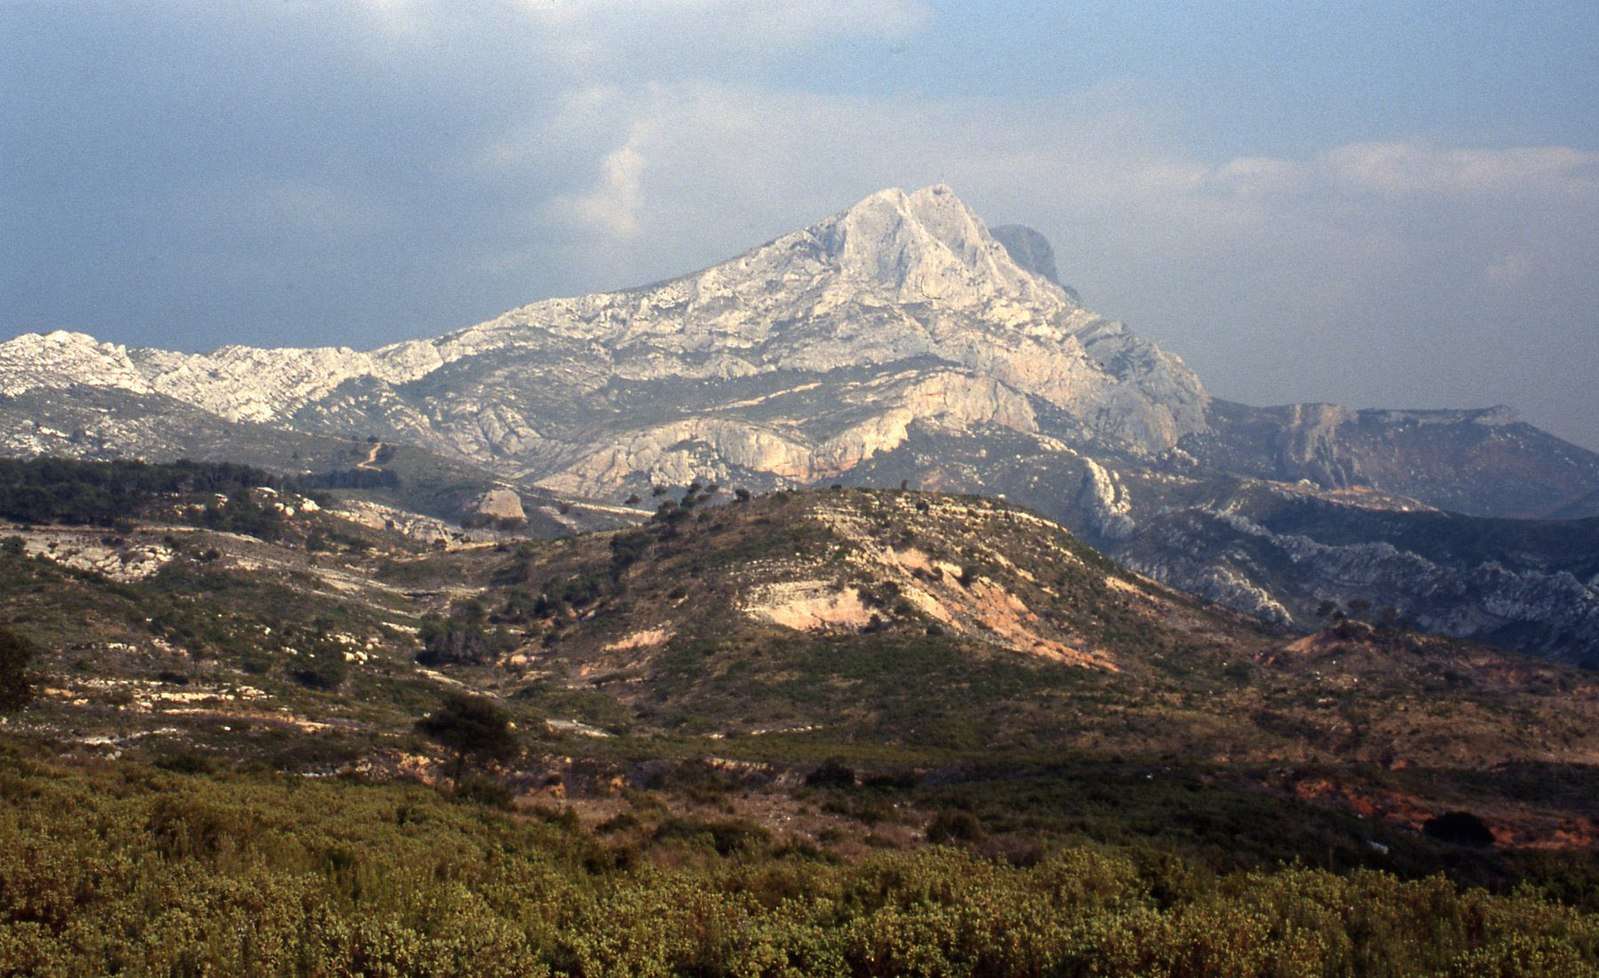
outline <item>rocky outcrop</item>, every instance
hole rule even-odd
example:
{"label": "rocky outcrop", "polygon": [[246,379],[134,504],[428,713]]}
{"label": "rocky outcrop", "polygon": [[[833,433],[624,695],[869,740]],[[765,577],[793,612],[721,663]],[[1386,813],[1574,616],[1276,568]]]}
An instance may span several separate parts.
{"label": "rocky outcrop", "polygon": [[496,487],[486,492],[476,502],[473,508],[474,515],[482,519],[502,524],[507,523],[526,523],[527,516],[519,495],[512,489],[504,487]]}
{"label": "rocky outcrop", "polygon": [[1279,468],[1290,481],[1305,479],[1328,488],[1339,488],[1358,484],[1360,480],[1360,462],[1342,453],[1338,430],[1356,418],[1355,412],[1338,405],[1324,404],[1302,404],[1289,407],[1290,417],[1277,438],[1275,446]]}
{"label": "rocky outcrop", "polygon": [[1110,540],[1122,540],[1132,535],[1136,528],[1126,490],[1121,484],[1118,475],[1091,459],[1085,459],[1086,469],[1079,495],[1078,506],[1086,512],[1095,532],[1101,537]]}
{"label": "rocky outcrop", "polygon": [[78,385],[122,390],[137,394],[154,393],[144,374],[132,361],[126,348],[112,343],[102,343],[85,334],[61,330],[45,334],[27,333],[0,344],[0,395],[13,397],[38,389],[63,389]]}
{"label": "rocky outcrop", "polygon": [[1380,623],[1400,623],[1447,635],[1492,641],[1579,663],[1599,665],[1599,521],[1587,520],[1561,525],[1484,521],[1441,513],[1400,513],[1365,508],[1257,486],[1230,495],[1224,503],[1165,512],[1143,520],[1136,534],[1112,546],[1112,551],[1135,568],[1169,584],[1275,623],[1308,628],[1319,627],[1329,606]]}
{"label": "rocky outcrop", "polygon": [[1305,480],[1320,489],[1367,489],[1395,496],[1407,496],[1431,507],[1480,516],[1527,518],[1599,516],[1599,455],[1562,441],[1519,420],[1508,408],[1415,411],[1357,410],[1329,404],[1298,404],[1264,409],[1212,400],[1206,430],[1184,436],[1181,447],[1207,469],[1289,483]]}

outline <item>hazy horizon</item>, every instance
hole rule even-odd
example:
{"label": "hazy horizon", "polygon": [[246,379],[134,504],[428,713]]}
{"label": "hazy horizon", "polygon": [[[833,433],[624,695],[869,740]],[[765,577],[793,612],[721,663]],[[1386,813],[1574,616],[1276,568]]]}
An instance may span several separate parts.
{"label": "hazy horizon", "polygon": [[0,2],[0,243],[0,337],[66,327],[120,343],[198,350],[229,344],[370,346],[454,330],[536,299],[640,285],[709,265],[834,212],[879,188],[947,181],[990,224],[1027,223],[1053,242],[1062,276],[1093,307],[1184,357],[1217,396],[1261,405],[1308,400],[1391,408],[1512,406],[1533,424],[1599,449],[1599,288],[1590,271],[1599,243],[1599,97],[1590,83],[1599,60],[1599,10],[1572,2],[1510,11],[1486,4],[1360,5],[1283,10],[1268,4],[1203,4],[1180,13],[1123,10],[1116,4],[937,4],[835,0],[801,10],[768,2],[500,2],[473,7],[375,0],[332,10],[313,4],[50,5]]}

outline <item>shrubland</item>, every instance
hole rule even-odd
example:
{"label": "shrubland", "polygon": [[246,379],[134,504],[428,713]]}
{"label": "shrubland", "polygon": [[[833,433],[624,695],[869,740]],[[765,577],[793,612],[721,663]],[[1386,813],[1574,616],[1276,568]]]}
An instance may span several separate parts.
{"label": "shrubland", "polygon": [[953,818],[939,845],[843,860],[751,824],[669,815],[647,797],[606,825],[587,825],[567,810],[512,814],[445,797],[425,787],[248,775],[175,774],[134,764],[70,768],[11,749],[0,768],[0,975],[75,978],[82,975],[443,976],[1066,976],[1117,975],[1291,978],[1515,975],[1578,978],[1599,969],[1599,917],[1524,886],[1498,895],[1433,876],[1409,881],[1375,870],[1339,874],[1294,865],[1219,874],[1172,852],[1089,844],[1055,848],[1020,863],[979,853]]}

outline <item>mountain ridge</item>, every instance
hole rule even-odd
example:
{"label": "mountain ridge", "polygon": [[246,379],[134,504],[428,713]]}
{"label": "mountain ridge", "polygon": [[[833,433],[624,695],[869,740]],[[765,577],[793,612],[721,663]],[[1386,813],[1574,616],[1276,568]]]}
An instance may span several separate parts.
{"label": "mountain ridge", "polygon": [[[697,481],[764,489],[834,482],[941,487],[1017,498],[1177,586],[1299,628],[1315,627],[1315,607],[1352,596],[1342,575],[1351,541],[1384,544],[1388,515],[1447,510],[1482,518],[1599,516],[1599,457],[1491,408],[1424,412],[1299,403],[1261,409],[1214,398],[1181,359],[1086,307],[1060,283],[1046,239],[1022,229],[995,234],[945,185],[908,192],[893,187],[722,263],[646,287],[534,302],[449,334],[359,351],[344,347],[260,349],[233,344],[204,355],[121,347],[75,333],[30,334],[0,345],[0,452],[169,457],[182,444],[214,452],[222,439],[180,437],[187,430],[250,424],[254,445],[271,429],[346,442],[407,445],[529,489],[614,502]],[[1533,546],[1515,546],[1504,556],[1510,572],[1568,597],[1534,607],[1500,592],[1482,563],[1448,562],[1425,593],[1404,577],[1378,572],[1361,586],[1395,592],[1396,613],[1427,621],[1473,622],[1500,635],[1523,634],[1518,623],[1439,607],[1437,599],[1526,609],[1538,649],[1581,658],[1556,637],[1585,634],[1599,603],[1599,578],[1569,581]],[[1308,551],[1295,534],[1272,534],[1270,493],[1313,497],[1334,508]],[[1183,521],[1204,523],[1219,548],[1194,560]],[[50,391],[93,389],[94,412],[77,408]],[[1249,548],[1223,546],[1239,532],[1250,521]],[[164,403],[174,431],[154,432]]]}
{"label": "mountain ridge", "polygon": [[[1026,272],[948,188],[938,185],[908,194],[897,189],[881,191],[834,216],[707,269],[650,288],[538,301],[432,340],[410,340],[361,352],[345,347],[261,349],[231,344],[205,355],[108,345],[75,333],[26,334],[0,346],[0,394],[78,382],[165,394],[233,420],[288,422],[288,417],[352,382],[373,381],[393,386],[417,382],[467,357],[536,346],[541,331],[558,342],[602,343],[620,353],[613,365],[616,375],[634,380],[660,377],[663,355],[680,358],[666,372],[699,380],[787,369],[823,369],[843,363],[886,363],[931,353],[1013,384],[1063,407],[1082,406],[1082,388],[1114,388],[1085,347],[1100,347],[1099,359],[1140,358],[1173,376],[1162,390],[1170,409],[1127,389],[1116,391],[1136,414],[1122,433],[1152,448],[1167,448],[1180,434],[1198,428],[1205,395],[1198,379],[1177,360],[1075,304],[1061,287]],[[788,338],[791,305],[813,319],[847,306],[868,318],[895,303],[935,303],[979,316],[984,339],[1007,338],[1009,347],[990,350],[966,329],[933,322],[874,343],[864,331],[842,345],[825,330]],[[801,300],[773,312],[769,293],[774,283],[802,291]]]}

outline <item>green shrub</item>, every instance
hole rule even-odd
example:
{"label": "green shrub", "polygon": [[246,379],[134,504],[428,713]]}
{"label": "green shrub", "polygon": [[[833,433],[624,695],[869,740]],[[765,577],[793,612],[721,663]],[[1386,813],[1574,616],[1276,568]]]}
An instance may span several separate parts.
{"label": "green shrub", "polygon": [[982,840],[986,834],[979,819],[972,812],[952,811],[940,812],[929,826],[926,833],[928,841],[935,844],[956,843],[968,843]]}
{"label": "green shrub", "polygon": [[440,708],[417,722],[416,729],[454,754],[451,778],[459,791],[468,764],[480,765],[511,760],[520,752],[520,745],[511,728],[510,715],[490,698],[463,693],[449,693]]}
{"label": "green shrub", "polygon": [[499,781],[481,775],[465,776],[456,787],[455,795],[458,799],[508,811],[512,805],[513,795],[510,789]]}
{"label": "green shrub", "polygon": [[740,820],[703,821],[695,819],[673,817],[663,821],[656,829],[654,837],[657,842],[678,840],[711,848],[719,855],[726,856],[738,853],[754,853],[766,848],[771,838],[769,831],[756,823]]}
{"label": "green shrub", "polygon": [[807,774],[805,780],[806,786],[829,788],[853,788],[856,784],[856,772],[837,758],[831,758]]}
{"label": "green shrub", "polygon": [[31,641],[8,629],[0,628],[0,712],[19,709],[32,700],[33,686],[29,673],[29,668],[39,655],[39,649]]}
{"label": "green shrub", "polygon": [[163,770],[180,774],[206,774],[212,771],[213,765],[210,759],[203,755],[189,750],[182,750],[159,757],[154,762],[155,766]]}
{"label": "green shrub", "polygon": [[425,665],[480,665],[491,661],[514,645],[514,641],[502,630],[491,631],[487,626],[488,614],[481,602],[471,600],[454,603],[448,617],[429,615],[423,618],[419,634],[422,648],[416,659]]}
{"label": "green shrub", "polygon": [[314,642],[294,659],[288,671],[291,678],[307,687],[325,691],[337,690],[346,680],[349,670],[343,649],[337,642],[324,638]]}

